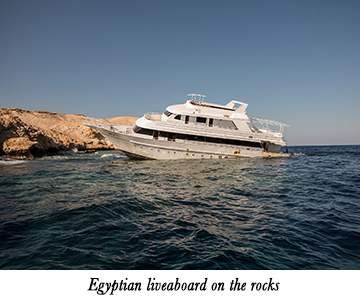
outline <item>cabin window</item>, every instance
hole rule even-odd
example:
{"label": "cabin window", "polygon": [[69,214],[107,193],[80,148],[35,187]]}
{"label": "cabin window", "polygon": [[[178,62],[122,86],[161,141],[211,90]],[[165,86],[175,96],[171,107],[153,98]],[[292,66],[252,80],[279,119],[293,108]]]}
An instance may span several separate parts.
{"label": "cabin window", "polygon": [[153,130],[146,129],[139,127],[135,125],[134,129],[133,129],[135,133],[149,135],[153,135]]}
{"label": "cabin window", "polygon": [[196,122],[201,123],[206,123],[206,118],[201,117],[197,117],[196,120]]}
{"label": "cabin window", "polygon": [[186,135],[186,140],[191,140],[189,141],[196,140],[196,136],[192,135]]}
{"label": "cabin window", "polygon": [[185,124],[188,124],[189,122],[189,116],[185,116]]}
{"label": "cabin window", "polygon": [[154,129],[153,138],[157,140],[159,136],[159,131],[155,130]]}
{"label": "cabin window", "polygon": [[219,143],[219,140],[221,139],[209,137],[206,137],[206,141],[210,143]]}
{"label": "cabin window", "polygon": [[176,139],[179,140],[185,140],[185,134],[176,134]]}
{"label": "cabin window", "polygon": [[235,124],[231,121],[227,120],[221,120],[220,118],[219,126],[229,128],[236,129],[236,128]]}
{"label": "cabin window", "polygon": [[210,118],[209,121],[209,126],[212,127],[213,127],[213,118]]}
{"label": "cabin window", "polygon": [[174,119],[179,120],[181,120],[181,115],[176,115],[174,118]]}
{"label": "cabin window", "polygon": [[197,141],[205,141],[205,137],[203,136],[196,136],[195,139]]}
{"label": "cabin window", "polygon": [[166,132],[160,131],[160,137],[167,138],[168,138],[168,132]]}
{"label": "cabin window", "polygon": [[168,141],[175,141],[176,135],[176,133],[168,133]]}
{"label": "cabin window", "polygon": [[168,117],[169,117],[173,114],[171,112],[167,111],[165,111],[164,114]]}

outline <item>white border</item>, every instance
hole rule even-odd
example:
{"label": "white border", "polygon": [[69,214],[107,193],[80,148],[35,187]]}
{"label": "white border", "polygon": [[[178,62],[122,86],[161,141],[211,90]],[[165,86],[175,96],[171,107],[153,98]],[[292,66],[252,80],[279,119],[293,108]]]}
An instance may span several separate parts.
{"label": "white border", "polygon": [[[324,299],[331,297],[352,298],[358,294],[358,280],[360,272],[356,270],[352,271],[237,271],[150,271],[122,271],[28,271],[0,270],[1,294],[1,299],[21,299],[35,296],[37,300],[42,299],[102,299],[109,296],[113,299],[139,299],[170,299],[197,299],[201,297],[226,297],[226,299],[270,299],[286,299],[290,297],[314,299],[315,296]],[[146,288],[149,278],[154,278],[159,282],[171,282],[178,278],[182,282],[203,282],[207,277],[206,291],[147,291]],[[142,291],[116,291],[112,294],[98,295],[96,291],[88,291],[92,278],[99,278],[99,282],[109,282],[125,280],[127,277],[127,282],[141,282]],[[270,278],[279,285],[279,291],[251,291],[251,282],[268,282]],[[236,278],[241,282],[246,282],[246,291],[229,291],[230,281]],[[225,291],[212,291],[211,287],[213,282],[225,282]]]}

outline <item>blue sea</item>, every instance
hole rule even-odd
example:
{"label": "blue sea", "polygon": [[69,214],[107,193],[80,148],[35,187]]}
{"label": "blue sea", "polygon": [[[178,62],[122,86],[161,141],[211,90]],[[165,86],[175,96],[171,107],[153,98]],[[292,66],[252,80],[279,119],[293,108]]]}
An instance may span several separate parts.
{"label": "blue sea", "polygon": [[194,269],[237,270],[273,270],[290,269],[299,270],[360,269],[360,146],[308,146],[304,147],[288,147],[294,156],[288,158],[221,160],[136,161],[127,159],[120,152],[112,151],[90,154],[75,152],[29,160],[15,160],[4,157],[0,158],[0,269],[42,269],[143,270],[147,269],[164,270]]}

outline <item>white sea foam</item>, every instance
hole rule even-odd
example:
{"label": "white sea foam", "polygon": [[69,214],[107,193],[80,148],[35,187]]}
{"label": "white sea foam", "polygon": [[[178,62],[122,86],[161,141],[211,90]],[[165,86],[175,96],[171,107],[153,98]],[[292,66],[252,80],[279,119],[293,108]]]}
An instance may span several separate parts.
{"label": "white sea foam", "polygon": [[123,155],[115,153],[109,153],[105,154],[101,155],[100,159],[101,158],[123,158]]}
{"label": "white sea foam", "polygon": [[38,159],[41,160],[65,160],[70,158],[69,156],[63,155],[48,155],[44,156]]}
{"label": "white sea foam", "polygon": [[0,159],[0,166],[15,165],[19,164],[24,163],[27,161],[25,160],[20,160],[4,159]]}
{"label": "white sea foam", "polygon": [[77,148],[73,148],[75,149],[71,149],[66,151],[60,151],[59,154],[62,155],[72,155],[78,153],[78,149]]}

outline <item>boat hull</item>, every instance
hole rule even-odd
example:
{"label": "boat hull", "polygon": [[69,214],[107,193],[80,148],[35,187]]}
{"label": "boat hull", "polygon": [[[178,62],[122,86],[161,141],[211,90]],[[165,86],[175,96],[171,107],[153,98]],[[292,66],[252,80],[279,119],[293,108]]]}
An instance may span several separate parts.
{"label": "boat hull", "polygon": [[85,124],[88,126],[98,131],[114,145],[118,149],[128,157],[134,159],[154,159],[158,160],[181,159],[221,159],[245,157],[275,157],[290,156],[290,154],[282,153],[274,153],[268,152],[261,148],[248,147],[229,145],[222,145],[203,142],[189,141],[174,141],[160,140],[141,136],[134,134],[126,134],[126,127],[124,127],[124,131],[115,130],[110,126]]}

